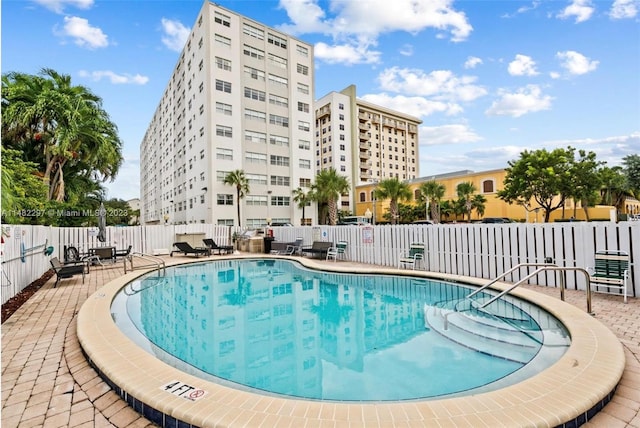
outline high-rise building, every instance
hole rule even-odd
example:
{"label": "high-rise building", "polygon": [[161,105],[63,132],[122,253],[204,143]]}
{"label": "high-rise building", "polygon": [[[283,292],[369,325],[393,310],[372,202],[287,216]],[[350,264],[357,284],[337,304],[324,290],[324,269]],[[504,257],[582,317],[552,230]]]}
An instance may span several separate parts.
{"label": "high-rise building", "polygon": [[344,195],[339,204],[339,209],[355,212],[356,203],[354,187],[367,183],[372,183],[394,177],[402,181],[419,178],[419,151],[418,126],[422,123],[420,119],[356,98],[356,85],[352,85],[339,92],[331,92],[315,102],[315,138],[316,172],[333,167],[338,173],[347,177],[352,190],[348,196]]}
{"label": "high-rise building", "polygon": [[[146,224],[170,223],[174,224],[207,223],[222,225],[238,225],[237,204],[240,203],[241,226],[253,228],[263,226],[268,222],[300,224],[302,211],[293,200],[292,190],[309,188],[315,175],[313,147],[313,47],[308,44],[210,2],[205,1],[141,144],[141,221]],[[224,184],[225,176],[236,170],[242,170],[249,182],[249,192],[239,200],[234,186]],[[306,209],[307,222],[315,222],[314,210]]]}

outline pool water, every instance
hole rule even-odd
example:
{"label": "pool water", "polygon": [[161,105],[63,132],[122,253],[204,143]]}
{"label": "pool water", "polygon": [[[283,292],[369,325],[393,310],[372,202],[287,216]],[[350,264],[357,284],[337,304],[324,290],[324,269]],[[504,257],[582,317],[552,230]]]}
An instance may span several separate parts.
{"label": "pool water", "polygon": [[[120,329],[139,345],[162,360],[184,371],[238,388],[312,399],[348,401],[375,401],[421,399],[476,393],[512,384],[541,371],[561,357],[571,343],[567,331],[554,317],[537,307],[509,297],[489,306],[487,311],[478,310],[476,304],[465,298],[474,288],[460,284],[401,276],[332,273],[312,270],[288,260],[259,259],[255,260],[219,260],[167,268],[166,274],[154,273],[142,277],[123,288],[112,304],[112,315]],[[483,294],[480,301],[491,296]]]}

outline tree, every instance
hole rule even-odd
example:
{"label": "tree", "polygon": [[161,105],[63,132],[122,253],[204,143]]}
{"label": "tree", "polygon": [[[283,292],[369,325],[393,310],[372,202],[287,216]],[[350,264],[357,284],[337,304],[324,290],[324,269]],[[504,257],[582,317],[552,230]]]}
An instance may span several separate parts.
{"label": "tree", "polygon": [[[242,227],[241,224],[240,207],[241,201],[249,191],[249,186],[248,181],[243,170],[235,170],[227,174],[224,180],[224,184],[236,187],[237,201],[237,206],[238,226]],[[267,200],[267,205],[271,202]]]}
{"label": "tree", "polygon": [[313,196],[312,192],[305,192],[302,188],[298,187],[297,189],[293,190],[292,194],[294,203],[296,203],[298,208],[302,209],[301,225],[305,225],[305,207],[309,205],[313,200]]}
{"label": "tree", "polygon": [[573,216],[575,218],[576,202],[580,202],[584,211],[586,220],[589,221],[589,216],[588,207],[594,205],[598,202],[601,185],[600,173],[598,169],[603,163],[596,160],[596,154],[593,152],[587,152],[583,150],[578,150],[578,159],[574,159],[570,171],[572,179],[572,185],[569,190],[569,196],[574,199],[574,211]]}
{"label": "tree", "polygon": [[444,195],[446,190],[444,185],[434,180],[429,180],[429,181],[422,183],[419,188],[421,200],[422,204],[430,203],[431,219],[436,223],[440,223],[440,202]]}
{"label": "tree", "polygon": [[628,155],[623,158],[623,164],[629,190],[633,193],[636,199],[640,199],[640,155],[636,154]]}
{"label": "tree", "polygon": [[17,224],[42,224],[47,207],[46,202],[47,187],[36,174],[36,163],[22,161],[20,151],[2,148],[2,190],[1,194],[2,206],[2,222]]}
{"label": "tree", "polygon": [[321,171],[316,177],[316,181],[312,188],[314,197],[317,202],[327,204],[329,217],[329,221],[331,225],[336,225],[338,218],[338,209],[337,202],[342,194],[348,193],[350,187],[348,179],[344,176],[338,174],[334,168],[330,168]]}
{"label": "tree", "polygon": [[626,197],[633,197],[633,193],[630,191],[627,179],[624,173],[623,167],[618,166],[613,167],[604,167],[600,169],[599,174],[602,185],[601,194],[601,202],[606,205],[610,205],[615,207],[618,213],[623,209]]}
{"label": "tree", "polygon": [[483,195],[477,194],[472,197],[471,203],[472,209],[476,210],[477,213],[479,217],[483,217],[485,212],[485,205],[487,200],[486,199]]}
{"label": "tree", "polygon": [[566,149],[558,148],[550,152],[544,149],[535,151],[525,151],[520,154],[520,159],[516,161],[509,161],[504,182],[504,188],[498,192],[498,197],[510,204],[514,203],[529,207],[532,199],[545,210],[545,222],[549,221],[551,212],[563,206],[567,198],[571,193],[572,179],[571,172],[573,157],[573,149]]}
{"label": "tree", "polygon": [[471,220],[471,213],[474,207],[473,196],[477,189],[472,182],[463,182],[458,184],[456,188],[456,192],[458,196],[458,206],[462,209],[462,213],[467,215],[467,221],[470,222]]}
{"label": "tree", "polygon": [[102,108],[102,100],[85,87],[72,85],[70,76],[60,74],[50,69],[43,69],[39,77],[14,72],[3,75],[2,80],[3,100],[2,133],[3,146],[15,148],[22,151],[24,160],[36,163],[48,188],[47,198],[62,202],[66,197],[66,178],[85,177],[102,181],[114,178],[122,162],[121,148],[122,143],[117,134],[117,127],[110,120],[108,115]]}
{"label": "tree", "polygon": [[399,218],[398,201],[410,201],[412,198],[412,192],[408,184],[399,180],[397,177],[382,180],[374,191],[376,199],[381,200],[390,199],[389,211],[391,224],[396,224]]}
{"label": "tree", "polygon": [[449,200],[445,200],[440,203],[440,210],[439,210],[442,216],[448,220],[449,220],[450,216],[455,213],[455,208],[453,203]]}

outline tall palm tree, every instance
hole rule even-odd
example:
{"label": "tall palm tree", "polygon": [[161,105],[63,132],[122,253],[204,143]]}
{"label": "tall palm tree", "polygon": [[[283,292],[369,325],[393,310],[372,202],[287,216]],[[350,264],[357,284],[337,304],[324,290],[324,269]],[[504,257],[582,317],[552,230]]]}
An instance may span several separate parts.
{"label": "tall palm tree", "polygon": [[473,196],[477,189],[472,182],[463,182],[457,185],[456,190],[459,200],[460,205],[463,209],[464,214],[466,214],[469,222],[471,221],[471,214],[473,207]]}
{"label": "tall palm tree", "polygon": [[429,180],[429,181],[422,183],[419,188],[421,198],[423,198],[422,203],[429,202],[431,214],[431,219],[436,223],[440,223],[440,203],[445,193],[446,189],[444,185],[434,180]]}
{"label": "tall palm tree", "polygon": [[398,210],[398,201],[410,201],[413,195],[411,189],[407,183],[399,180],[396,176],[388,179],[382,180],[374,191],[376,199],[390,199],[390,205],[389,209],[392,224],[397,224],[399,215]]}
{"label": "tall palm tree", "polygon": [[321,171],[316,177],[316,182],[312,188],[316,201],[327,204],[329,213],[329,220],[331,225],[336,225],[338,218],[338,205],[337,203],[341,195],[346,193],[349,191],[350,187],[348,179],[344,176],[338,174],[334,168],[330,168]]}
{"label": "tall palm tree", "polygon": [[[245,175],[244,171],[240,170],[236,170],[228,173],[224,180],[224,184],[232,186],[235,186],[237,194],[237,206],[238,226],[242,227],[241,226],[240,207],[240,202],[245,196],[249,191],[249,187],[248,180]],[[267,200],[268,205],[270,201]]]}
{"label": "tall palm tree", "polygon": [[477,195],[474,195],[471,202],[472,202],[472,209],[476,210],[477,213],[479,217],[483,217],[485,212],[485,205],[487,200],[484,196],[480,194],[475,194]]}
{"label": "tall palm tree", "polygon": [[305,225],[305,208],[309,203],[313,201],[313,196],[312,192],[305,192],[302,188],[298,187],[298,188],[292,191],[293,200],[297,205],[298,208],[302,209],[301,225]]}

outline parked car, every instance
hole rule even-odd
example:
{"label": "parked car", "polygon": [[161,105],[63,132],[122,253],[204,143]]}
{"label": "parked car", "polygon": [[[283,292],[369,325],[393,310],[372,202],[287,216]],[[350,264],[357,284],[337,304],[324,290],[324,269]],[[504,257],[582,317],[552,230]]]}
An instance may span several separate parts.
{"label": "parked car", "polygon": [[482,219],[481,223],[510,223],[512,222],[509,218],[495,217],[488,217]]}
{"label": "parked car", "polygon": [[416,220],[418,221],[414,221],[410,224],[425,224],[430,225],[434,224],[434,222],[430,220]]}

